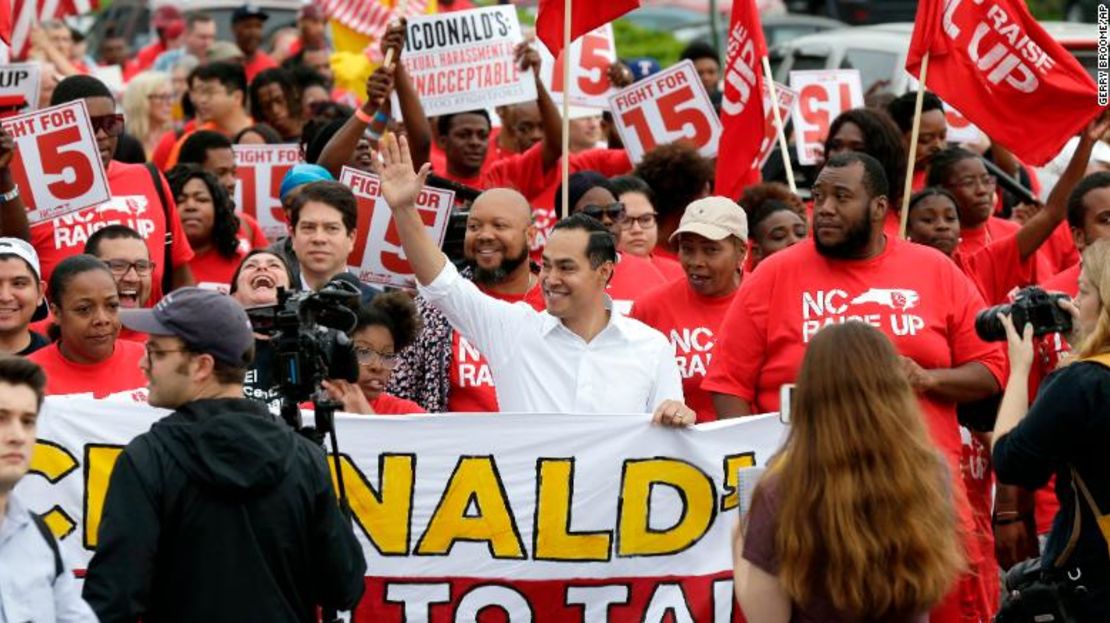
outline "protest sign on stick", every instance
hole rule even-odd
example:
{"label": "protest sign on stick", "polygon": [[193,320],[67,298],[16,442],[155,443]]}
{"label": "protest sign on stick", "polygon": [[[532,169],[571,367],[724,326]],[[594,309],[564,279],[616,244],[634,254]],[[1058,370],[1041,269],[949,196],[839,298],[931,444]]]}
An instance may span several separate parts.
{"label": "protest sign on stick", "polygon": [[707,158],[716,157],[722,129],[721,123],[698,75],[692,61],[686,60],[664,71],[648,77],[614,94],[609,101],[615,125],[632,162],[637,163],[657,145],[685,140],[697,148],[700,155]]}
{"label": "protest sign on stick", "polygon": [[419,95],[426,114],[434,116],[529,101],[536,99],[535,80],[530,72],[521,72],[514,62],[513,49],[522,39],[518,17],[513,6],[500,5],[486,8],[409,18],[404,52],[402,60]]}
{"label": "protest sign on stick", "polygon": [[823,144],[832,121],[841,113],[865,105],[859,70],[820,70],[790,71],[789,85],[797,94],[797,99],[793,112],[793,119],[799,163],[803,165],[815,165],[823,156]]}
{"label": "protest sign on stick", "polygon": [[15,141],[15,153],[10,166],[14,180],[24,193],[24,202],[28,207],[28,220],[32,225],[108,201],[111,197],[101,156],[84,100],[77,101],[2,119],[0,123]]}
{"label": "protest sign on stick", "polygon": [[[416,283],[411,266],[405,257],[393,217],[392,211],[381,195],[379,179],[376,175],[348,167],[343,167],[339,180],[354,192],[358,205],[358,223],[354,248],[347,262],[361,282],[407,288],[415,288]],[[454,192],[426,186],[420,193],[416,201],[416,207],[432,239],[442,246],[454,200]]]}
{"label": "protest sign on stick", "polygon": [[[611,24],[606,24],[588,33],[564,47],[564,51],[556,59],[543,44],[538,46],[542,61],[541,78],[548,87],[553,101],[557,104],[562,104],[565,97],[569,97],[569,105],[591,108],[604,109],[608,107],[608,101],[615,91],[608,74],[609,67],[617,58],[614,34]],[[566,54],[565,50],[571,50],[568,59],[570,66],[569,75],[563,75],[563,61]]]}
{"label": "protest sign on stick", "polygon": [[286,217],[280,199],[280,185],[287,172],[301,160],[299,146],[295,144],[276,145],[235,145],[234,150],[238,182],[234,199],[237,209],[255,218],[267,239],[273,241],[288,234]]}

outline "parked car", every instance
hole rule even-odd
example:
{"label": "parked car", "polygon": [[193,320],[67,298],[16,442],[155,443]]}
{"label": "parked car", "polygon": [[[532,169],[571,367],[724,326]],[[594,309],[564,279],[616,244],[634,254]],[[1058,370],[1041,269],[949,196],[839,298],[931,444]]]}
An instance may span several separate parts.
{"label": "parked car", "polygon": [[[839,68],[860,70],[862,86],[865,93],[874,87],[877,93],[887,91],[898,94],[909,90],[912,78],[904,69],[914,23],[892,23],[870,26],[859,26],[827,31],[798,38],[772,47],[768,55],[776,80],[786,83],[790,71]],[[1063,22],[1041,22],[1045,30],[1076,57],[1094,78],[1097,69],[1097,30],[1094,25]]]}
{"label": "parked car", "polygon": [[[761,20],[765,38],[769,47],[810,34],[847,27],[845,23],[829,18],[811,15],[791,14],[764,16]],[[697,40],[710,41],[710,24],[703,19],[700,23],[684,26],[673,31],[675,38],[684,42]],[[729,24],[728,18],[718,21],[718,35],[723,47],[726,41]]]}
{"label": "parked car", "polygon": [[[133,52],[151,42],[155,35],[150,22],[151,12],[164,5],[176,5],[185,12],[202,11],[212,16],[217,24],[217,40],[234,41],[231,30],[231,16],[234,10],[243,4],[243,0],[190,0],[186,1],[160,0],[116,0],[98,14],[89,32],[89,50],[98,50],[100,42],[109,28],[129,41]],[[265,23],[263,31],[263,43],[267,45],[273,33],[282,28],[295,26],[297,12],[303,4],[302,0],[263,0],[254,2],[271,16]]]}
{"label": "parked car", "polygon": [[906,21],[912,21],[915,16],[918,0],[787,0],[787,7],[792,12],[826,16],[853,25],[862,25]]}

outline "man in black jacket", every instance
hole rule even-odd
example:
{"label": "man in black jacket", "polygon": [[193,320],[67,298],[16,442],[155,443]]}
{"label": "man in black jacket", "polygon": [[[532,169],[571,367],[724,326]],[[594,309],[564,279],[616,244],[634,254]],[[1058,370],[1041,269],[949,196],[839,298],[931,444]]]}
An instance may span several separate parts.
{"label": "man in black jacket", "polygon": [[340,513],[323,451],[272,418],[264,404],[243,399],[242,381],[253,354],[253,337],[245,312],[232,298],[210,291],[184,287],[169,294],[153,309],[121,311],[123,325],[151,335],[142,367],[149,380],[150,404],[176,410],[130,443],[120,456],[111,475],[95,554],[89,566],[83,594],[103,623],[141,620],[145,623],[244,621],[315,622],[317,606],[345,610],[353,608],[364,591],[365,561],[348,520]]}

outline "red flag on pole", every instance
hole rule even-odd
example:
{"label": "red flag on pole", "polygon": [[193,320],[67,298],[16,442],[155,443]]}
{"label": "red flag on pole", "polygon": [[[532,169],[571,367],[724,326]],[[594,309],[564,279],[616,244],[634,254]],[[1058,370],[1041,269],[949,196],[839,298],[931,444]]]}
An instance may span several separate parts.
{"label": "red flag on pole", "polygon": [[1057,155],[1067,140],[1083,128],[1099,111],[1095,82],[1073,56],[1043,30],[1021,0],[993,0],[989,4],[969,0],[920,0],[906,68],[914,77],[919,75],[923,55],[930,54],[926,83],[928,88],[954,107],[989,136],[1029,164],[1042,165]]}
{"label": "red flag on pole", "polygon": [[12,4],[12,0],[0,0],[0,39],[6,44],[10,46],[12,39],[13,23]]}
{"label": "red flag on pole", "polygon": [[723,127],[717,163],[715,192],[720,195],[737,198],[745,186],[760,182],[760,151],[765,134],[764,79],[761,64],[767,50],[755,0],[734,0],[727,45],[727,54],[724,66],[724,83],[720,114]]}
{"label": "red flag on pole", "polygon": [[563,45],[563,29],[566,7],[570,5],[572,23],[570,39],[574,40],[640,6],[639,0],[540,0],[536,24],[536,36],[545,44],[553,56],[558,57]]}

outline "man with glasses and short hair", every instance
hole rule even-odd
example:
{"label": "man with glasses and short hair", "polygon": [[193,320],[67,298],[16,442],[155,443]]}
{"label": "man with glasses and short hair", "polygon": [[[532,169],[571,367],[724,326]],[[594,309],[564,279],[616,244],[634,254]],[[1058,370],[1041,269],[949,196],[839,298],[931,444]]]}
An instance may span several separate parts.
{"label": "man with glasses and short hair", "polygon": [[[158,302],[150,300],[153,288],[152,275],[157,263],[149,258],[149,250],[142,238],[136,231],[123,225],[110,225],[95,232],[89,239],[85,246],[84,252],[100,259],[108,265],[117,284],[121,309],[130,309],[148,307]],[[140,342],[146,341],[146,335],[122,328],[119,337]]]}
{"label": "man with glasses and short hair", "polygon": [[[41,223],[31,229],[31,241],[39,255],[42,266],[42,280],[48,281],[54,267],[63,259],[81,253],[93,232],[112,224],[125,225],[138,233],[145,242],[150,255],[157,263],[151,276],[152,300],[158,300],[163,294],[163,271],[170,271],[169,283],[174,288],[194,283],[187,263],[194,255],[182,228],[168,183],[160,173],[143,165],[121,163],[113,159],[119,137],[124,129],[123,115],[116,113],[115,101],[109,89],[99,80],[90,76],[77,75],[65,78],[55,88],[50,104],[57,105],[83,99],[87,106],[112,198],[105,203]],[[43,153],[42,160],[49,163],[51,155]],[[167,256],[172,266],[166,266]]]}
{"label": "man with glasses and short hair", "polygon": [[264,404],[243,397],[243,381],[254,354],[254,337],[245,311],[233,298],[213,291],[189,287],[170,293],[153,309],[124,310],[119,317],[124,326],[150,335],[141,367],[149,382],[150,405],[175,410],[129,443],[115,464],[104,505],[96,553],[89,565],[83,594],[102,621],[315,621],[319,607],[347,610],[356,605],[364,590],[365,561],[350,522],[339,510],[323,449],[272,417]]}

